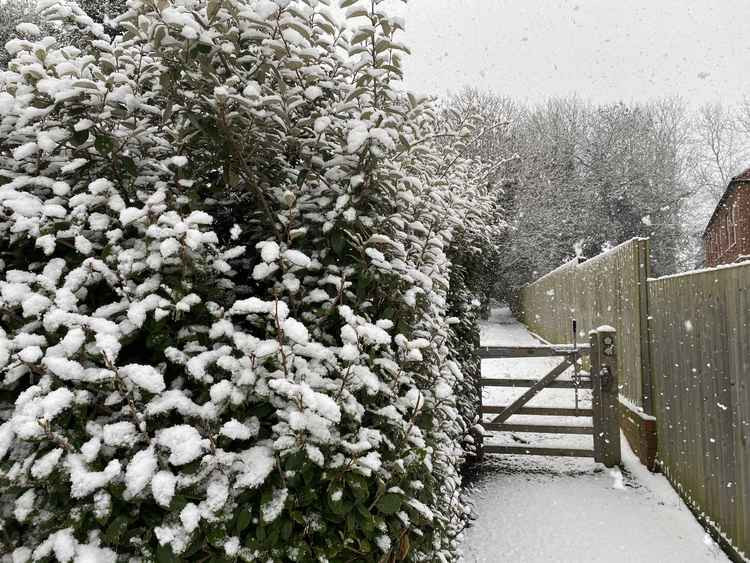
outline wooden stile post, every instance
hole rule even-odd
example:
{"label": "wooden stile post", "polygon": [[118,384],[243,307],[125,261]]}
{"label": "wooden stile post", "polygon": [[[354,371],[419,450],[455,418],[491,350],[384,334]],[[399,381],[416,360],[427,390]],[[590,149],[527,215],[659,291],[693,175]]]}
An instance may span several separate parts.
{"label": "wooden stile post", "polygon": [[590,333],[591,350],[590,354],[591,370],[593,425],[595,429],[594,438],[594,454],[595,460],[609,467],[621,464],[621,457],[619,423],[619,390],[618,385],[616,335],[615,329],[610,327],[601,327]]}

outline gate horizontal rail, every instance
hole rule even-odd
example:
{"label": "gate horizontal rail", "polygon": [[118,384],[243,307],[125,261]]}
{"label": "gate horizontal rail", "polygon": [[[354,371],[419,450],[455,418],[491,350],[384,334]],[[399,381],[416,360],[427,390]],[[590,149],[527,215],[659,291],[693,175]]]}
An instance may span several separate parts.
{"label": "gate horizontal rail", "polygon": [[480,346],[479,351],[480,358],[485,359],[510,358],[552,357],[561,356],[577,355],[582,352],[586,352],[590,349],[590,345],[578,345],[577,347],[562,345],[539,345],[535,346]]}
{"label": "gate horizontal rail", "polygon": [[[481,385],[487,387],[516,387],[520,388],[527,387],[532,387],[540,380],[526,379],[511,379],[481,378]],[[586,380],[582,380],[578,385],[572,380],[555,380],[545,385],[545,388],[570,389],[592,389],[591,381]]]}
{"label": "gate horizontal rail", "polygon": [[[539,407],[523,407],[515,414],[520,415],[549,416],[574,417],[592,417],[592,409],[582,408]],[[483,405],[480,411],[484,414],[499,414],[505,410],[508,406],[503,406]]]}
{"label": "gate horizontal rail", "polygon": [[485,423],[482,425],[485,430],[496,431],[508,431],[522,433],[545,433],[568,434],[593,434],[593,427],[587,426],[553,425],[524,424],[506,423]]}
{"label": "gate horizontal rail", "polygon": [[504,446],[488,445],[483,447],[486,453],[526,455],[554,456],[559,457],[595,457],[594,451],[590,450],[570,448],[527,447],[517,446]]}

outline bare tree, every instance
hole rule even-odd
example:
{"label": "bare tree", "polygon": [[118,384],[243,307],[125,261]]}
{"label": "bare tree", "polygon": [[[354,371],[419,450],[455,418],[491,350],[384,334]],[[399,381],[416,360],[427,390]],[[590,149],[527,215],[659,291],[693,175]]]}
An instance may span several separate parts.
{"label": "bare tree", "polygon": [[451,107],[460,112],[480,111],[485,124],[502,123],[502,127],[487,134],[472,150],[486,160],[494,158],[504,163],[492,184],[498,198],[503,198],[509,230],[500,244],[502,258],[497,268],[498,286],[510,287],[522,284],[580,253],[592,257],[603,249],[636,236],[647,236],[653,239],[655,269],[659,273],[671,272],[680,267],[684,235],[680,215],[693,187],[686,180],[686,172],[691,153],[688,114],[681,99],[667,99],[647,104],[616,104],[596,106],[576,98],[553,99],[540,106],[527,108],[504,98],[474,91],[466,91],[451,100]]}
{"label": "bare tree", "polygon": [[717,200],[723,193],[731,178],[747,167],[750,156],[750,148],[747,141],[748,126],[750,123],[747,103],[740,108],[729,107],[719,103],[709,103],[698,108],[694,120],[695,141],[697,145],[697,155],[695,171],[695,187]]}

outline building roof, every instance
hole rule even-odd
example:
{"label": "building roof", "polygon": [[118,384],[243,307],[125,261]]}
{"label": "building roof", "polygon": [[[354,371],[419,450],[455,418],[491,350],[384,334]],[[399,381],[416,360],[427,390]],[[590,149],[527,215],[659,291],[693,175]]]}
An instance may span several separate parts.
{"label": "building roof", "polygon": [[750,167],[740,174],[732,178],[727,187],[724,193],[720,199],[703,233],[703,237],[705,237],[709,229],[712,225],[715,219],[718,214],[719,210],[723,208],[726,201],[736,190],[738,186],[746,183],[750,183]]}

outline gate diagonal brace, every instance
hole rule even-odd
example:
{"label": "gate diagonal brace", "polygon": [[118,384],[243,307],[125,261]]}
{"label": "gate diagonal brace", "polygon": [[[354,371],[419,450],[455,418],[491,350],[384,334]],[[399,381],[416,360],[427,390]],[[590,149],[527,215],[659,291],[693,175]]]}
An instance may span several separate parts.
{"label": "gate diagonal brace", "polygon": [[529,401],[546,386],[574,364],[567,358],[554,368],[542,378],[539,380],[522,395],[512,403],[505,408],[500,414],[491,421],[491,423],[498,423],[503,422],[516,413]]}

